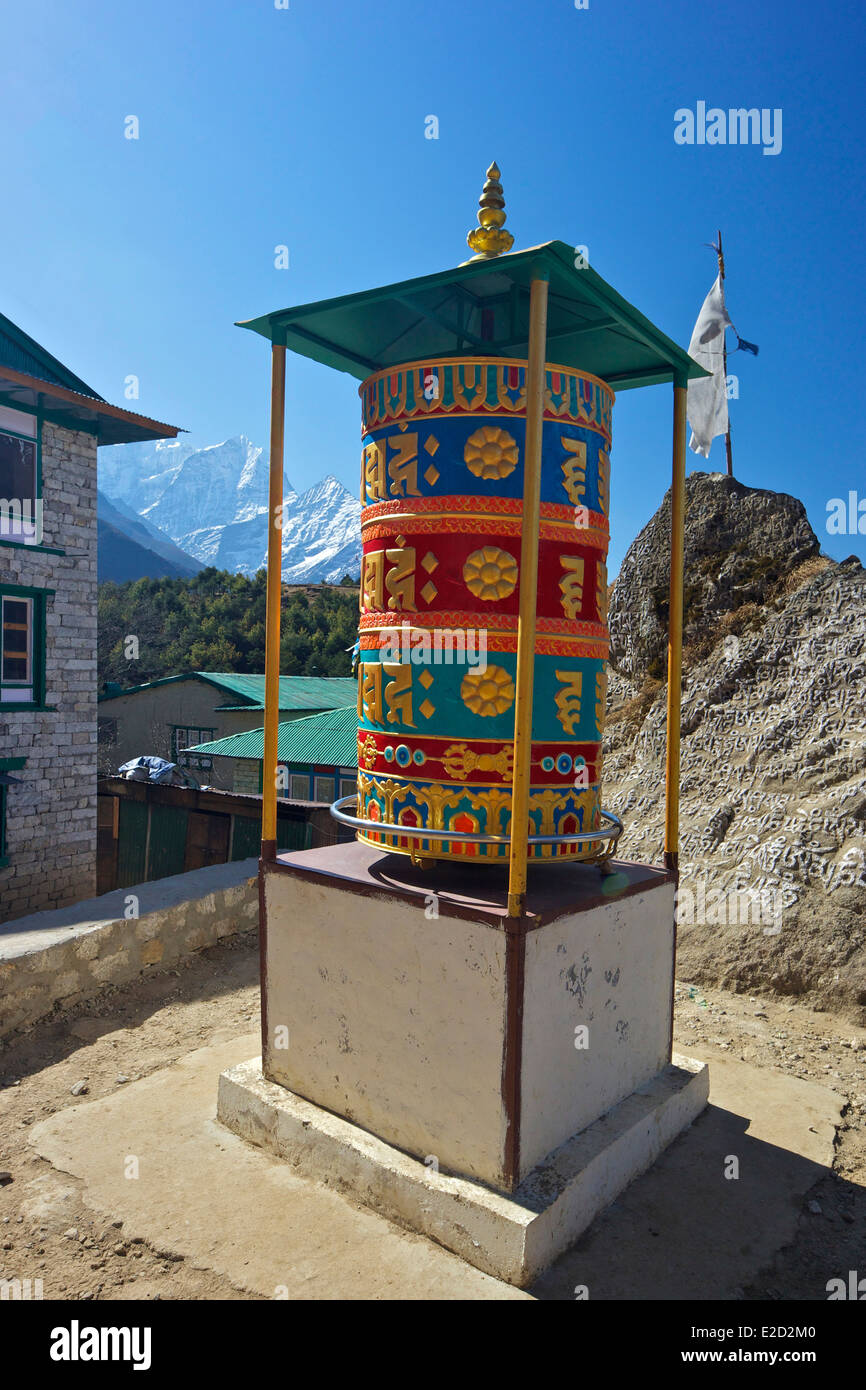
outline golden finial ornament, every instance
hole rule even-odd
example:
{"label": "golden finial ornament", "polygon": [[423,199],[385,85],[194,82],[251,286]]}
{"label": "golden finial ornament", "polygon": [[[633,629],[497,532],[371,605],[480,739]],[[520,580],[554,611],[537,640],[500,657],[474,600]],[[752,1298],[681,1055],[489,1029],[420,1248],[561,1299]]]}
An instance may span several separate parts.
{"label": "golden finial ornament", "polygon": [[505,204],[498,165],[494,162],[488,167],[477,214],[479,226],[468,233],[467,244],[476,253],[474,259],[491,258],[510,251],[514,241],[512,234],[503,228],[506,220]]}

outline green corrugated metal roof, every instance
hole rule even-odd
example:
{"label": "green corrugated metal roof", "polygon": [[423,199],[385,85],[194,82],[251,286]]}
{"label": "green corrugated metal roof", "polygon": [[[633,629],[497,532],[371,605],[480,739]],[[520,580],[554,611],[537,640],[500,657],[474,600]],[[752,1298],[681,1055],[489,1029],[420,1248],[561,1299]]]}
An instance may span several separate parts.
{"label": "green corrugated metal roof", "polygon": [[527,250],[461,265],[441,272],[370,290],[277,311],[238,324],[296,352],[361,379],[402,362],[429,361],[465,354],[526,358],[528,350],[530,281],[537,272],[549,277],[547,362],[595,373],[618,390],[709,375],[689,355],[612,288],[589,266],[577,268],[575,247],[556,240]]}
{"label": "green corrugated metal roof", "polygon": [[[357,705],[354,699],[351,705],[313,716],[280,723],[278,727],[278,762],[291,764],[322,765],[352,768],[357,767]],[[188,750],[218,756],[261,760],[263,756],[264,730],[259,728],[198,745]]]}
{"label": "green corrugated metal roof", "polygon": [[105,400],[38,343],[5,316],[0,313],[0,364],[24,373],[65,387],[99,401]]}
{"label": "green corrugated metal roof", "polygon": [[[330,710],[357,700],[357,681],[351,677],[281,676],[279,682],[280,692],[279,709]],[[211,675],[210,680],[221,683],[241,697],[246,707],[264,708],[264,675],[239,675],[222,674]]]}
{"label": "green corrugated metal roof", "polygon": [[[357,683],[353,677],[281,676],[279,682],[279,709],[284,710],[329,710],[357,701]],[[264,674],[242,675],[196,671],[192,671],[179,675],[160,679],[124,689],[114,688],[114,682],[98,699],[103,702],[143,690],[191,679],[199,679],[234,697],[234,703],[217,706],[219,710],[264,709]]]}
{"label": "green corrugated metal roof", "polygon": [[178,428],[110,404],[43,347],[4,315],[0,314],[0,405],[11,408],[38,411],[43,419],[71,430],[83,430],[96,436],[98,444],[146,441],[177,436]]}

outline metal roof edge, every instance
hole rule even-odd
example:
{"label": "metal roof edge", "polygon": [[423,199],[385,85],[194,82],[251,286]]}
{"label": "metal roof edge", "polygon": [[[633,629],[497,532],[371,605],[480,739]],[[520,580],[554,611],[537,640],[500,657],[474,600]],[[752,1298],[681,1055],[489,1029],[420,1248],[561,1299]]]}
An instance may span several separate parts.
{"label": "metal roof edge", "polygon": [[97,698],[97,703],[120,698],[147,689],[192,678],[196,673],[184,674],[160,678],[123,689],[119,691],[100,694]]}
{"label": "metal roof edge", "polygon": [[592,299],[669,365],[669,373],[659,364],[647,373],[626,374],[615,383],[620,390],[678,378],[690,380],[711,374],[589,266],[577,267],[574,263],[574,247],[558,239],[486,260],[470,261],[424,276],[281,309],[246,320],[236,321],[236,326],[256,332],[276,345],[292,347],[292,339],[300,340],[295,349],[312,360],[362,377],[386,369],[380,362],[354,354],[341,345],[319,337],[299,323],[308,315],[335,312],[345,307],[374,304],[387,298],[405,298],[412,293],[487,273],[508,273],[509,266],[535,261],[553,271],[569,285],[582,285]]}
{"label": "metal roof edge", "polygon": [[61,384],[65,383],[70,389],[98,401],[103,401],[102,397],[33,338],[0,312],[0,330],[14,342],[60,378]]}
{"label": "metal roof edge", "polygon": [[499,267],[543,253],[558,244],[550,242],[518,252],[512,252],[491,260],[470,261],[435,272],[363,291],[352,292],[300,305],[290,306],[245,320],[235,321],[235,326],[248,329],[274,341],[267,329],[261,326],[275,322],[284,327],[290,326],[293,317],[302,317],[313,312],[336,310],[349,304],[372,303],[391,296],[395,290],[405,291],[410,288],[434,287],[439,283],[446,283],[461,272],[461,278],[487,273],[492,265]]}
{"label": "metal roof edge", "polygon": [[[340,716],[350,715],[353,735],[356,728],[356,701],[345,705],[296,719],[278,722],[278,749],[280,733],[285,730],[295,738],[309,731],[302,728],[314,722],[322,726],[335,720]],[[254,729],[243,730],[191,747],[188,751],[200,752],[217,756],[258,757],[263,755],[263,747],[261,754],[254,754],[248,750],[243,753],[230,752],[230,746],[242,745],[251,738],[261,738],[263,746],[264,727]],[[347,766],[344,762],[335,766]]]}
{"label": "metal roof edge", "polygon": [[229,689],[206,672],[191,671],[146,682],[115,692],[100,694],[98,698],[98,702],[106,701],[168,684],[194,679],[200,679],[214,686],[218,689]]}
{"label": "metal roof edge", "polygon": [[712,375],[638,309],[621,295],[590,266],[579,269],[573,265],[573,249],[565,243],[558,241],[551,244],[560,263],[571,257],[566,269],[577,275],[587,278],[587,282],[603,306],[612,310],[618,309],[627,322],[641,330],[641,335],[650,340],[651,345],[660,348],[674,359],[671,363],[672,369],[678,365],[687,372],[689,379]]}
{"label": "metal roof edge", "polygon": [[186,431],[179,427],[113,405],[101,397],[92,396],[54,382],[0,364],[0,380],[6,379],[12,386],[19,386],[90,411],[95,415],[128,422],[158,438],[173,438]]}
{"label": "metal roof edge", "polygon": [[[231,710],[239,711],[263,709],[263,704],[234,684],[235,680],[258,680],[264,682],[264,673],[212,673],[200,671],[190,671],[171,676],[159,678],[114,692],[100,694],[97,701],[105,701],[163,685],[191,679],[197,679],[207,683],[219,690],[229,692],[234,697],[246,701],[246,703],[219,707],[222,711]],[[351,676],[305,676],[284,674],[279,677],[279,681],[312,681],[319,682],[337,680],[355,683],[355,678]],[[332,713],[337,709],[348,707],[352,702],[347,701],[346,706],[328,706],[315,714],[303,717],[318,717],[318,713]],[[298,708],[295,706],[282,706],[282,708]]]}

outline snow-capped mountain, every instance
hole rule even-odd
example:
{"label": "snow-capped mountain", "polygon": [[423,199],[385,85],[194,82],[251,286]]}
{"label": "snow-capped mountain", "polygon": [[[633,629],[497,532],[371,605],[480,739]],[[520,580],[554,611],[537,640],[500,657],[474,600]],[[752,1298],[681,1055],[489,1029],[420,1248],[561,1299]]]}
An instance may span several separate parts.
{"label": "snow-capped mountain", "polygon": [[348,573],[354,577],[360,573],[360,502],[332,474],[300,495],[295,494],[292,505],[286,507],[286,522],[283,529],[282,562],[282,578],[295,582],[315,581],[321,578],[336,582]]}
{"label": "snow-capped mountain", "polygon": [[[242,435],[200,450],[179,441],[113,446],[99,451],[99,487],[113,503],[130,509],[203,564],[251,575],[265,566],[267,547],[268,461],[265,452]],[[358,575],[360,566],[360,502],[331,474],[300,495],[283,477],[283,579],[292,582],[338,582],[345,574]]]}
{"label": "snow-capped mountain", "polygon": [[192,446],[179,440],[162,440],[155,443],[134,443],[103,448],[98,452],[98,482],[100,490],[115,503],[124,502],[139,514],[159,497],[182,466],[184,460],[197,451]]}

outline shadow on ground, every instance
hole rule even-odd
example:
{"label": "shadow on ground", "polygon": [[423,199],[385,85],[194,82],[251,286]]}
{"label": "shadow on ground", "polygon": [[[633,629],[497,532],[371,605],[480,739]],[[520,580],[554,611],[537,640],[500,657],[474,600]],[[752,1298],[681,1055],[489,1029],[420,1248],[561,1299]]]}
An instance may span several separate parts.
{"label": "shadow on ground", "polygon": [[[828,1165],[748,1134],[749,1118],[711,1104],[690,1130],[676,1140],[652,1168],[634,1183],[529,1290],[540,1300],[694,1300],[793,1297],[826,1300],[828,1279],[846,1276],[858,1249],[866,1274],[866,1191],[834,1175]],[[801,1269],[796,1292],[785,1291],[786,1274],[774,1274],[776,1262]],[[822,1209],[814,1213],[803,1203],[807,1196]]]}

